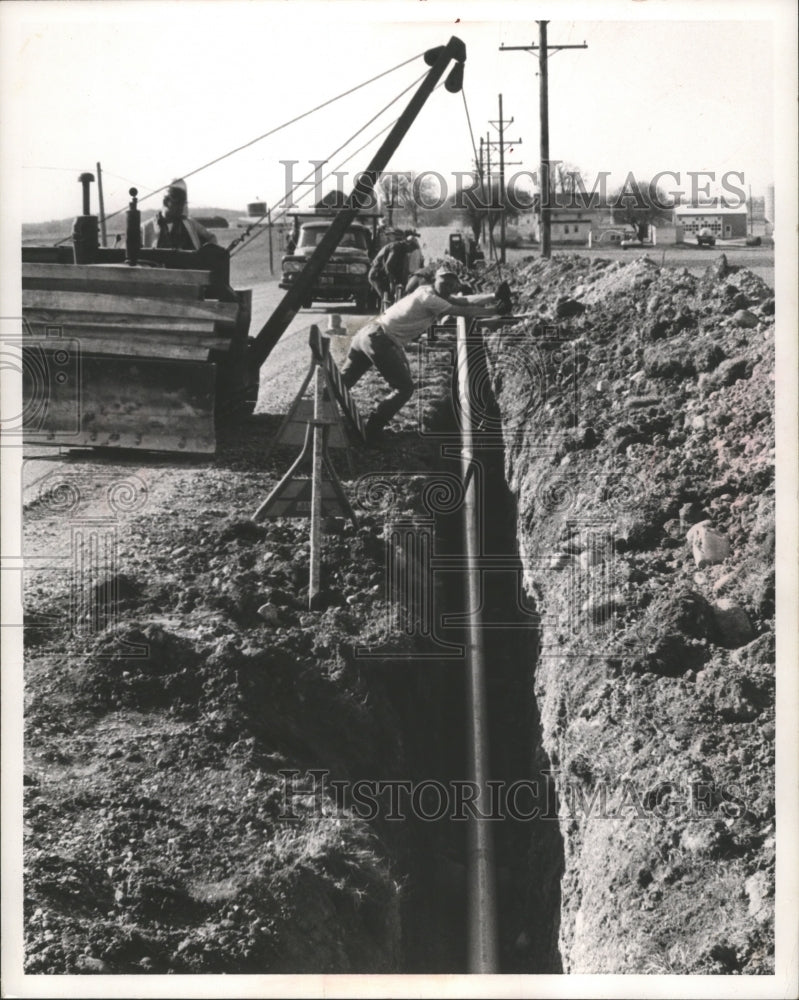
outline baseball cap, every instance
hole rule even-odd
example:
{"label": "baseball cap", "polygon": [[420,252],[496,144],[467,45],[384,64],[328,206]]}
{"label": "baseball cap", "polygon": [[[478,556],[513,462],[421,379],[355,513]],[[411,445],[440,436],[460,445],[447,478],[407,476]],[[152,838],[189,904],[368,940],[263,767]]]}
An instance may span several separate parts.
{"label": "baseball cap", "polygon": [[456,272],[449,268],[445,267],[441,267],[436,271],[435,276],[436,280],[447,277],[452,277],[460,280]]}

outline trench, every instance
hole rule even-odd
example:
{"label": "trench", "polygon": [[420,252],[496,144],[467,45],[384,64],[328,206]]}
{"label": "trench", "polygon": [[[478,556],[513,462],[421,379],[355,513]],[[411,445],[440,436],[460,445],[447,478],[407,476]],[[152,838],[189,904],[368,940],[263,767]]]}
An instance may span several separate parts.
{"label": "trench", "polygon": [[[497,789],[491,806],[498,819],[490,824],[494,840],[497,923],[497,960],[499,973],[549,974],[562,972],[558,943],[563,846],[558,823],[554,786],[548,782],[549,761],[542,745],[540,720],[533,692],[538,646],[537,616],[522,592],[522,565],[518,554],[516,503],[504,479],[504,454],[499,436],[489,433],[477,452],[483,509],[482,551],[491,556],[482,572],[490,779]],[[439,794],[420,798],[422,817],[410,809],[402,832],[400,852],[406,877],[402,918],[402,973],[463,973],[469,971],[467,912],[467,825],[455,786],[467,781],[466,666],[463,657],[411,660],[389,671],[387,690],[399,717],[405,746],[407,777],[414,788],[434,781],[447,790],[448,814],[438,819]],[[466,602],[464,572],[444,572],[434,594],[434,621],[445,641],[464,642],[464,625],[446,626],[447,616],[463,617]],[[433,535],[436,555],[456,566],[464,551],[462,509],[436,513]],[[460,476],[459,457],[442,448],[437,471]],[[454,410],[437,415],[435,431],[458,430]],[[498,427],[498,412],[490,391],[482,406],[488,423]],[[485,375],[485,355],[480,347],[473,356]]]}

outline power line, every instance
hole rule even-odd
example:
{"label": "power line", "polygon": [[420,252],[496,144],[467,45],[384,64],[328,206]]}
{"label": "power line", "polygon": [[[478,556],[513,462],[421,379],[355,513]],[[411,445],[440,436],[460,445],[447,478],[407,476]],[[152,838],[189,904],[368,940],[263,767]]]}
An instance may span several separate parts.
{"label": "power line", "polygon": [[499,147],[500,166],[499,173],[499,181],[500,185],[499,196],[501,210],[500,217],[500,250],[501,262],[505,263],[506,257],[505,248],[506,228],[505,179],[505,161],[504,154],[506,146],[511,146],[522,143],[521,137],[517,140],[506,141],[504,137],[505,126],[513,123],[514,119],[504,120],[503,115],[503,103],[502,94],[499,94],[499,120],[488,122],[499,131],[499,141],[495,143],[489,143],[489,147],[495,145]]}
{"label": "power line", "polygon": [[[480,193],[483,200],[483,205],[487,205],[487,194],[485,174],[483,160],[483,153],[485,141],[480,135],[480,150],[478,155],[469,110],[465,95],[465,88],[462,88],[462,97],[477,170],[480,188]],[[494,261],[495,253],[492,230],[489,224],[488,232],[489,256]],[[480,239],[482,240],[485,234],[484,230],[485,220],[480,214]],[[489,186],[488,197],[490,197],[490,167],[489,170]]]}
{"label": "power line", "polygon": [[[325,101],[255,138],[190,171],[179,175],[184,179],[188,178],[229,157],[275,134],[285,128],[296,123],[322,109],[418,59],[422,54],[420,53],[367,80]],[[170,185],[166,184],[138,198],[140,202],[166,189]],[[121,209],[107,217],[110,218],[126,209]]]}

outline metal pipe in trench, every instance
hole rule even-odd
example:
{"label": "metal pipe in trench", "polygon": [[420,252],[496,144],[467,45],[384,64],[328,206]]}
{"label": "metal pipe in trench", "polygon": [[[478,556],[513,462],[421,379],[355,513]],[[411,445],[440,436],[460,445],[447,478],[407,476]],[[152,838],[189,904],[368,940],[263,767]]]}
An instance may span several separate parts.
{"label": "metal pipe in trench", "polygon": [[470,815],[467,841],[468,957],[469,973],[497,973],[497,930],[493,840],[490,820],[479,818],[490,813],[488,778],[488,717],[485,678],[485,654],[482,621],[480,614],[481,598],[479,525],[477,492],[483,478],[474,474],[474,449],[470,391],[470,368],[474,361],[469,356],[466,319],[457,318],[457,362],[462,436],[461,467],[465,489],[463,503],[466,568],[466,604],[470,611],[466,650],[467,724],[469,779],[477,790],[475,815]]}

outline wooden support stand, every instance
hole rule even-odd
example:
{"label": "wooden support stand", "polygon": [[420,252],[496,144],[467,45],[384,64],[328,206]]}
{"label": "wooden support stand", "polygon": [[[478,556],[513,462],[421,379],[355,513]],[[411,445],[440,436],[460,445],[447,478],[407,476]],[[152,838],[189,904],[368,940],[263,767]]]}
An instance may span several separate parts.
{"label": "wooden support stand", "polygon": [[[332,386],[329,382],[328,373],[316,354],[312,352],[311,364],[298,392],[288,410],[277,432],[264,457],[268,459],[278,445],[301,445],[304,441],[308,424],[315,419],[321,420],[329,426],[327,442],[328,448],[348,449],[350,444],[345,424],[333,400]],[[305,396],[317,375],[321,375],[325,382],[321,409],[317,414],[315,398]],[[327,354],[329,346],[327,338],[322,337],[316,326],[311,326],[310,339],[312,347],[318,344],[321,358]],[[347,449],[347,459],[351,475],[353,471],[351,456]],[[329,358],[330,365],[336,364]]]}
{"label": "wooden support stand", "polygon": [[[281,429],[287,426],[312,378],[314,382],[313,418],[307,421],[304,442],[300,454],[283,477],[253,515],[253,520],[282,517],[310,517],[310,557],[309,610],[316,610],[320,600],[322,517],[349,517],[357,527],[357,519],[333,466],[328,451],[328,437],[333,425],[329,412],[329,394],[332,389],[327,363],[334,364],[327,354],[328,342],[314,326],[311,336],[314,353],[311,369]],[[310,477],[302,470],[310,464]]]}

